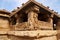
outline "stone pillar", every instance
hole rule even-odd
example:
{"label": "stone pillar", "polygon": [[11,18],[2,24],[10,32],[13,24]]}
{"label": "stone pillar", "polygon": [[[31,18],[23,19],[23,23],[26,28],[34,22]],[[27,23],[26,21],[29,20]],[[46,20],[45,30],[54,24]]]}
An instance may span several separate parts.
{"label": "stone pillar", "polygon": [[53,14],[51,14],[48,21],[50,24],[49,28],[50,26],[53,30]]}
{"label": "stone pillar", "polygon": [[19,19],[17,14],[15,15],[16,19],[16,26],[19,22]]}
{"label": "stone pillar", "polygon": [[58,27],[55,29],[60,30],[60,19],[58,19],[57,24],[56,26]]}
{"label": "stone pillar", "polygon": [[16,30],[17,29],[17,25],[19,25],[19,17],[18,16],[20,15],[16,14],[15,15],[16,21],[16,25],[14,25],[13,30]]}
{"label": "stone pillar", "polygon": [[53,22],[52,18],[50,16],[49,18],[49,23],[52,24]]}
{"label": "stone pillar", "polygon": [[53,28],[53,14],[51,14],[49,18],[49,22],[52,26]]}
{"label": "stone pillar", "polygon": [[56,25],[56,29],[58,34],[57,35],[57,39],[60,40],[60,18],[56,19],[58,20]]}
{"label": "stone pillar", "polygon": [[35,6],[32,7],[26,11],[28,14],[28,25],[29,29],[33,30],[35,26],[35,21],[37,21],[37,15],[38,17],[37,13],[39,12],[39,7],[35,5]]}
{"label": "stone pillar", "polygon": [[49,18],[49,23],[53,24],[53,14],[51,14]]}

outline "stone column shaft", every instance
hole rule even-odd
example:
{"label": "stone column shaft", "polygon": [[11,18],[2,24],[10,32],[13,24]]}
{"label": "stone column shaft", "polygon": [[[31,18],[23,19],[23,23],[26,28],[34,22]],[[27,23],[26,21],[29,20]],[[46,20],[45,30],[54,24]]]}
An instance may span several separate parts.
{"label": "stone column shaft", "polygon": [[29,17],[28,21],[30,30],[31,29],[35,28],[34,27],[35,20],[34,16],[37,16],[33,14],[35,14],[36,13],[32,11],[28,14],[28,19]]}
{"label": "stone column shaft", "polygon": [[53,14],[51,14],[51,16],[49,18],[50,28],[51,26],[53,30]]}
{"label": "stone column shaft", "polygon": [[49,18],[49,23],[53,24],[53,14],[51,14]]}
{"label": "stone column shaft", "polygon": [[33,6],[35,7],[31,7],[28,11],[27,9],[28,15],[28,25],[29,29],[34,29],[35,25],[35,23],[37,20],[37,15],[38,17],[37,13],[39,12],[39,8],[37,6]]}

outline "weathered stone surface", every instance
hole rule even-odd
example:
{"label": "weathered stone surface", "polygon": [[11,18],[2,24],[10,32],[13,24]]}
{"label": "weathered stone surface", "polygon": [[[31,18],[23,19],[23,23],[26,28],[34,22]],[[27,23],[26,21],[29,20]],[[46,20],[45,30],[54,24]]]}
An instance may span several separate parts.
{"label": "weathered stone surface", "polygon": [[60,19],[57,23],[57,28],[56,26],[57,30],[60,30]]}
{"label": "weathered stone surface", "polygon": [[57,30],[57,39],[60,40],[60,30]]}
{"label": "weathered stone surface", "polygon": [[[40,31],[42,30],[38,30],[36,31],[0,31],[0,40],[2,38],[4,40],[4,39],[9,40],[14,40],[12,39],[17,40],[45,40],[43,39],[48,40],[50,37],[50,40],[56,40],[57,38],[56,39],[57,31],[50,30],[52,31],[49,30],[47,31],[44,30]],[[7,34],[8,34],[8,35],[7,36]],[[5,35],[5,36],[4,37],[4,35]],[[15,36],[12,36],[13,35]]]}
{"label": "weathered stone surface", "polygon": [[30,38],[23,36],[25,37],[13,36],[9,36],[9,38],[6,36],[0,36],[0,40],[57,40],[56,37],[56,36],[44,37],[36,39],[37,38]]}
{"label": "weathered stone surface", "polygon": [[56,37],[56,36],[45,37],[39,38],[30,38],[32,37],[28,38],[30,37],[24,37],[26,36],[22,37],[20,37],[16,36],[18,37],[14,36],[10,36],[11,40],[57,40]]}
{"label": "weathered stone surface", "polygon": [[[5,9],[4,11],[0,10],[0,40],[60,40],[60,17],[55,13],[57,12],[53,12],[55,11],[49,9],[49,6],[48,8],[44,6],[43,5],[36,2],[32,0],[30,0],[20,8],[18,6],[17,10],[12,11],[10,15],[9,12],[8,13]],[[58,30],[54,30],[53,31],[54,27],[57,27]],[[55,23],[55,26],[54,25]]]}
{"label": "weathered stone surface", "polygon": [[38,21],[38,28],[45,30],[53,30],[53,28],[51,24],[51,23],[40,21]]}
{"label": "weathered stone surface", "polygon": [[33,37],[37,37],[48,36],[52,36],[57,35],[57,31],[53,31],[47,30],[49,31],[10,31],[7,33],[12,35],[19,36],[26,36]]}
{"label": "weathered stone surface", "polygon": [[8,31],[9,29],[9,21],[6,19],[0,18],[0,31]]}
{"label": "weathered stone surface", "polygon": [[56,36],[50,36],[48,37],[44,37],[37,39],[34,40],[57,40]]}
{"label": "weathered stone surface", "polygon": [[26,30],[28,27],[27,28],[28,24],[27,22],[23,22],[25,23],[21,23],[15,26],[16,27],[13,26],[11,26],[15,28],[14,29],[18,31],[19,30]]}
{"label": "weathered stone surface", "polygon": [[7,34],[7,31],[0,31],[0,35],[3,34]]}
{"label": "weathered stone surface", "polygon": [[7,35],[0,35],[0,40],[8,40],[8,39]]}

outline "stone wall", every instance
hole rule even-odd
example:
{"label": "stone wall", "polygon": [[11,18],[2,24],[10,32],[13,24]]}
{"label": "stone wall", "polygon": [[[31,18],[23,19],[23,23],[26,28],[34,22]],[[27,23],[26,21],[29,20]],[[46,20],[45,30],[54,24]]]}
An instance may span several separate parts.
{"label": "stone wall", "polygon": [[60,40],[60,30],[57,30],[58,35],[57,33],[57,39]]}
{"label": "stone wall", "polygon": [[8,40],[8,39],[7,35],[0,35],[0,40]]}
{"label": "stone wall", "polygon": [[9,21],[5,18],[0,18],[0,31],[8,31],[9,29]]}
{"label": "stone wall", "polygon": [[47,31],[43,30],[45,31],[37,30],[39,31],[0,31],[1,32],[0,35],[0,39],[3,40],[57,40],[56,34],[57,36],[57,31],[53,31],[49,30],[51,31]]}
{"label": "stone wall", "polygon": [[0,40],[57,40],[56,37],[56,36],[49,37],[39,38],[32,38],[28,37],[30,38],[26,37],[25,37],[13,36],[10,35],[8,39],[8,36],[0,36]]}
{"label": "stone wall", "polygon": [[[53,28],[51,24],[47,22],[39,21],[38,21],[35,23],[34,24],[33,30],[41,30],[39,29],[46,30],[53,30]],[[17,25],[12,25],[13,30],[31,30],[29,27],[28,22],[25,22],[21,23]]]}
{"label": "stone wall", "polygon": [[42,29],[43,30],[53,30],[53,27],[51,23],[42,21],[38,21],[38,28]]}
{"label": "stone wall", "polygon": [[28,39],[28,37],[24,37],[14,36],[10,36],[10,39],[13,40],[57,40],[56,37],[56,36],[49,37],[37,38],[33,38],[29,37]]}

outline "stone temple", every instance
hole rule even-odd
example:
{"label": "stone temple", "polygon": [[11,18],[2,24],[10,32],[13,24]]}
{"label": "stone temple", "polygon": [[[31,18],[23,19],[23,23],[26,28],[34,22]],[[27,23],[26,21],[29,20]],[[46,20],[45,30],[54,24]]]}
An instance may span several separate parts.
{"label": "stone temple", "polygon": [[15,9],[11,12],[6,11],[5,9],[1,10],[0,11],[0,40],[60,40],[60,16],[57,11],[56,13],[54,10],[50,10],[48,6],[46,7],[42,5],[42,4],[37,2],[34,0],[30,0],[27,2],[22,4],[22,7],[17,7],[17,9]]}

